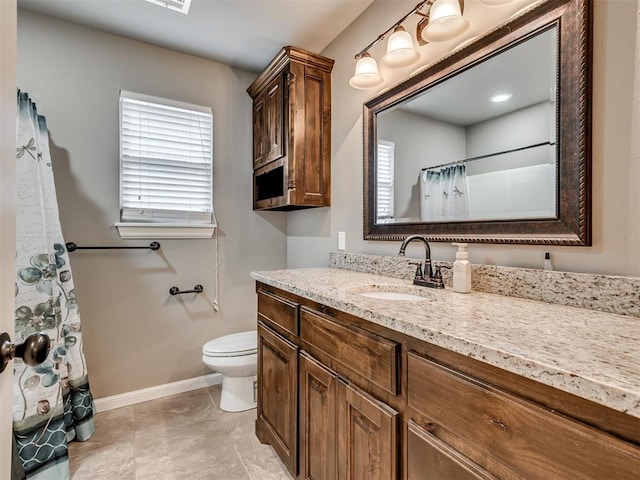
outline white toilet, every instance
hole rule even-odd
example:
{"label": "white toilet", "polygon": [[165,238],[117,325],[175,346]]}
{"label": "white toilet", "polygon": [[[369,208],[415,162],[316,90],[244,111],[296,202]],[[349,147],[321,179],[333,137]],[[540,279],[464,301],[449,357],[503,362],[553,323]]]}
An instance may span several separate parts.
{"label": "white toilet", "polygon": [[228,335],[211,340],[204,345],[202,350],[204,363],[213,370],[222,374],[223,378],[220,408],[225,411],[232,412],[244,411],[256,407],[257,355],[257,330],[252,330]]}

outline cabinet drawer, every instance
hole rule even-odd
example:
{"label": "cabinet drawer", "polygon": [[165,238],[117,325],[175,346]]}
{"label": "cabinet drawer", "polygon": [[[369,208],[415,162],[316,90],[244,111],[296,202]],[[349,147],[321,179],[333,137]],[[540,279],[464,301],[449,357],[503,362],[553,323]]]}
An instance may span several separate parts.
{"label": "cabinet drawer", "polygon": [[554,413],[539,406],[415,354],[409,352],[407,369],[408,377],[407,389],[409,406],[422,414],[435,424],[434,434],[438,435],[438,429],[443,428],[461,441],[476,448],[480,457],[489,456],[525,478],[534,479],[593,479],[614,478],[618,480],[627,479],[637,479],[640,471],[640,450],[616,438]]}
{"label": "cabinet drawer", "polygon": [[366,332],[355,327],[346,327],[321,314],[302,307],[300,311],[300,338],[309,344],[312,349],[319,350],[346,368],[374,383],[386,391],[396,395],[398,391],[398,370],[399,344],[377,335]]}
{"label": "cabinet drawer", "polygon": [[297,337],[298,331],[299,305],[262,290],[258,290],[258,320],[263,322],[281,333],[288,333]]}

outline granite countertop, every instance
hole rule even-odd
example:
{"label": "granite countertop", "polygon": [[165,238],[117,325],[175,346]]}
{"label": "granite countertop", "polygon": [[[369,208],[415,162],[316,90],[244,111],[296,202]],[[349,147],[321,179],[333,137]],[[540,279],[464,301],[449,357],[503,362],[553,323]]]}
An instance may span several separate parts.
{"label": "granite countertop", "polygon": [[[633,317],[480,292],[461,294],[448,289],[435,290],[412,286],[411,281],[335,268],[310,268],[252,272],[253,279],[408,335],[431,343],[640,418],[640,319]],[[394,290],[428,296],[422,301],[413,302],[370,298],[359,294],[374,289],[390,291]]]}

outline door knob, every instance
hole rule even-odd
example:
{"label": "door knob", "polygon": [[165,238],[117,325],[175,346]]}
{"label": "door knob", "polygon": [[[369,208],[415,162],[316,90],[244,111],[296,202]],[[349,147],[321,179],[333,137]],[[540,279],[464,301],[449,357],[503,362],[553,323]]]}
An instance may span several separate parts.
{"label": "door knob", "polygon": [[41,332],[37,332],[28,336],[24,343],[16,345],[12,343],[8,333],[4,332],[0,335],[0,373],[3,372],[10,360],[16,357],[21,357],[26,365],[33,366],[38,365],[45,361],[48,355],[50,344],[48,334]]}

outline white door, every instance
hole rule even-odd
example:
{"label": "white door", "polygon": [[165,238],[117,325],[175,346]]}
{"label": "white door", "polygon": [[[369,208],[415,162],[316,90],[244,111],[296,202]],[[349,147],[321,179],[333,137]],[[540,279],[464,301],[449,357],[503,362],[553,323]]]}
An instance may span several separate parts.
{"label": "white door", "polygon": [[[15,241],[15,179],[16,125],[16,37],[17,21],[16,0],[0,0],[0,332],[9,332],[13,340],[14,323]],[[0,479],[10,478],[12,434],[13,367],[12,362],[0,376]]]}

